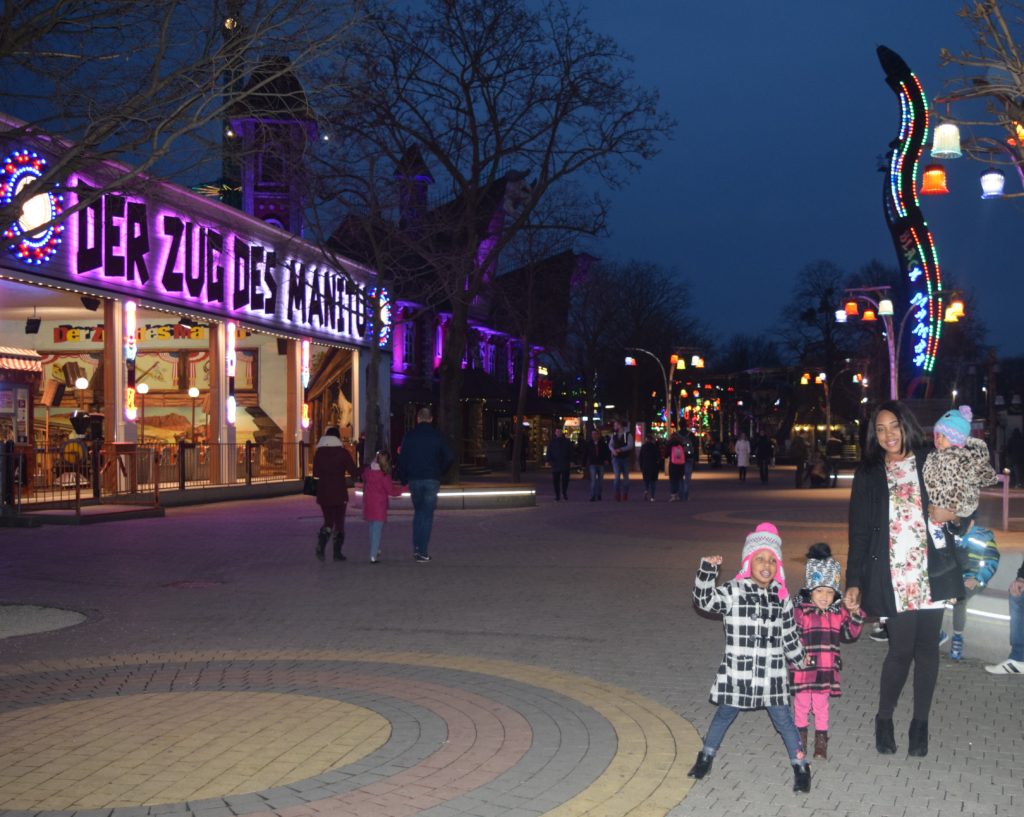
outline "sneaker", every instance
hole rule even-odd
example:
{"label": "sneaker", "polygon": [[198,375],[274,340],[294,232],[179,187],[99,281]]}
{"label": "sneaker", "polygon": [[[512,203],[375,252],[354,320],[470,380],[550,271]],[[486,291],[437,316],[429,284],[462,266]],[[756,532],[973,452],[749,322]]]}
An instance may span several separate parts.
{"label": "sneaker", "polygon": [[886,626],[883,624],[878,624],[875,628],[869,635],[870,639],[877,642],[887,642],[889,638]]}
{"label": "sneaker", "polygon": [[938,645],[940,648],[948,642],[950,637],[948,633],[941,629],[939,636],[939,640]]}
{"label": "sneaker", "polygon": [[960,661],[963,657],[963,635],[955,634],[953,635],[949,655],[950,659],[954,661]]}
{"label": "sneaker", "polygon": [[428,554],[420,554],[418,553],[414,555],[414,560],[418,562],[428,562],[432,559]]}
{"label": "sneaker", "polygon": [[1020,661],[1013,659],[1007,659],[1006,661],[993,665],[987,665],[985,668],[988,673],[999,675],[1014,675],[1024,677],[1024,661]]}

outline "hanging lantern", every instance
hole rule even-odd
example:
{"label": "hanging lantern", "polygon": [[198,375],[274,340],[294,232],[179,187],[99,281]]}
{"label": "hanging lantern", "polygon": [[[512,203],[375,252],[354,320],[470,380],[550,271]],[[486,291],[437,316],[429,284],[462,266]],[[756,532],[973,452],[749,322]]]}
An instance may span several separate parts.
{"label": "hanging lantern", "polygon": [[880,299],[878,306],[878,316],[892,316],[894,312],[893,302],[889,299]]}
{"label": "hanging lantern", "polygon": [[851,299],[844,303],[844,309],[846,316],[855,317],[859,314],[859,308],[856,300]]}
{"label": "hanging lantern", "polygon": [[946,175],[944,167],[940,164],[932,164],[925,167],[923,174],[921,187],[919,191],[920,195],[943,195],[949,193],[946,181]]}
{"label": "hanging lantern", "polygon": [[839,309],[835,311],[835,319],[837,323],[847,323],[847,314],[844,309]]}
{"label": "hanging lantern", "polygon": [[982,173],[980,178],[982,190],[981,199],[988,199],[1003,197],[1005,184],[1005,174],[1000,170],[996,168],[990,167]]}
{"label": "hanging lantern", "polygon": [[959,322],[960,315],[956,311],[953,306],[951,306],[946,308],[944,315],[943,321],[946,323],[954,323]]}
{"label": "hanging lantern", "polygon": [[800,379],[800,385],[808,385],[810,382],[810,373],[804,373]]}
{"label": "hanging lantern", "polygon": [[862,317],[862,321],[868,322],[872,322],[877,320],[876,314],[873,309],[865,309]]}
{"label": "hanging lantern", "polygon": [[939,159],[956,159],[962,157],[959,129],[957,125],[950,123],[943,123],[935,129],[933,144],[931,150],[932,157]]}

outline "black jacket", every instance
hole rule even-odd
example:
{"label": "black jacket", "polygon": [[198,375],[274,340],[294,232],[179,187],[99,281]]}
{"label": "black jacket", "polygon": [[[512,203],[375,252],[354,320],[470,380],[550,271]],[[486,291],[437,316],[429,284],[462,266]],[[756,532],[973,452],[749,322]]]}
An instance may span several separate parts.
{"label": "black jacket", "polygon": [[398,469],[402,483],[406,484],[411,480],[440,480],[454,462],[454,457],[442,434],[429,423],[419,422],[414,428],[406,433],[401,443],[398,461]]}
{"label": "black jacket", "polygon": [[569,439],[563,436],[559,437],[552,436],[548,444],[547,453],[547,458],[552,470],[558,472],[570,470],[572,457],[573,445]]}
{"label": "black jacket", "polygon": [[[889,494],[884,463],[874,465],[862,464],[855,473],[849,507],[849,547],[846,580],[846,586],[859,588],[861,592],[861,605],[870,616],[889,617],[897,614],[889,557]],[[927,538],[930,594],[933,601],[963,597],[962,575],[957,569],[938,575],[943,555],[937,552],[929,532]],[[924,456],[921,452],[916,459],[923,511],[927,517],[928,499],[922,474]]]}
{"label": "black jacket", "polygon": [[588,439],[582,443],[582,462],[583,466],[598,465],[607,465],[611,463],[611,455],[609,446],[606,440],[601,436],[596,443],[593,439]]}
{"label": "black jacket", "polygon": [[641,472],[644,479],[655,479],[663,467],[663,461],[658,444],[655,442],[644,442],[641,446],[638,457]]}

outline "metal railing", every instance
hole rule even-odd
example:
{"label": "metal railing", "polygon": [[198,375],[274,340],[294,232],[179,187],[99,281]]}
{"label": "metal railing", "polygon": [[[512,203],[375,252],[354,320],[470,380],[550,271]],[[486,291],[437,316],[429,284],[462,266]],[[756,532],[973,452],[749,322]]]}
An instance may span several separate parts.
{"label": "metal railing", "polygon": [[160,491],[232,485],[249,485],[294,479],[306,470],[306,446],[302,443],[290,444],[295,451],[288,451],[288,444],[263,445],[250,442],[234,445],[179,442],[174,444],[107,443],[75,439],[51,448],[38,448],[28,453],[0,445],[0,503],[6,511],[20,512],[25,506],[79,508],[82,503],[120,503],[158,505]]}

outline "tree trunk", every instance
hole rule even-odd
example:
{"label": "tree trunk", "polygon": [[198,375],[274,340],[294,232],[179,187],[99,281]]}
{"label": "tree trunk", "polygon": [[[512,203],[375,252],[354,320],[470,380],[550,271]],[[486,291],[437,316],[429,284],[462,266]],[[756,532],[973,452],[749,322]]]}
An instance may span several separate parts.
{"label": "tree trunk", "polygon": [[457,482],[458,469],[463,459],[464,448],[461,398],[462,394],[463,375],[462,362],[466,348],[467,308],[464,303],[456,301],[453,305],[452,314],[447,329],[439,371],[440,386],[439,391],[438,426],[453,451],[455,461],[444,481],[449,484]]}
{"label": "tree trunk", "polygon": [[521,475],[520,465],[524,443],[523,436],[523,419],[525,414],[527,393],[527,383],[529,360],[529,348],[526,336],[521,338],[521,353],[520,372],[516,416],[516,422],[513,437],[511,476],[512,482],[519,482]]}
{"label": "tree trunk", "polygon": [[[381,415],[379,401],[379,394],[380,388],[379,379],[381,351],[378,345],[375,341],[369,349],[365,383],[366,399],[366,416],[363,420],[365,437],[363,451],[365,465],[373,458],[376,452],[384,447],[379,435]],[[376,326],[374,326],[374,339],[376,336]]]}

